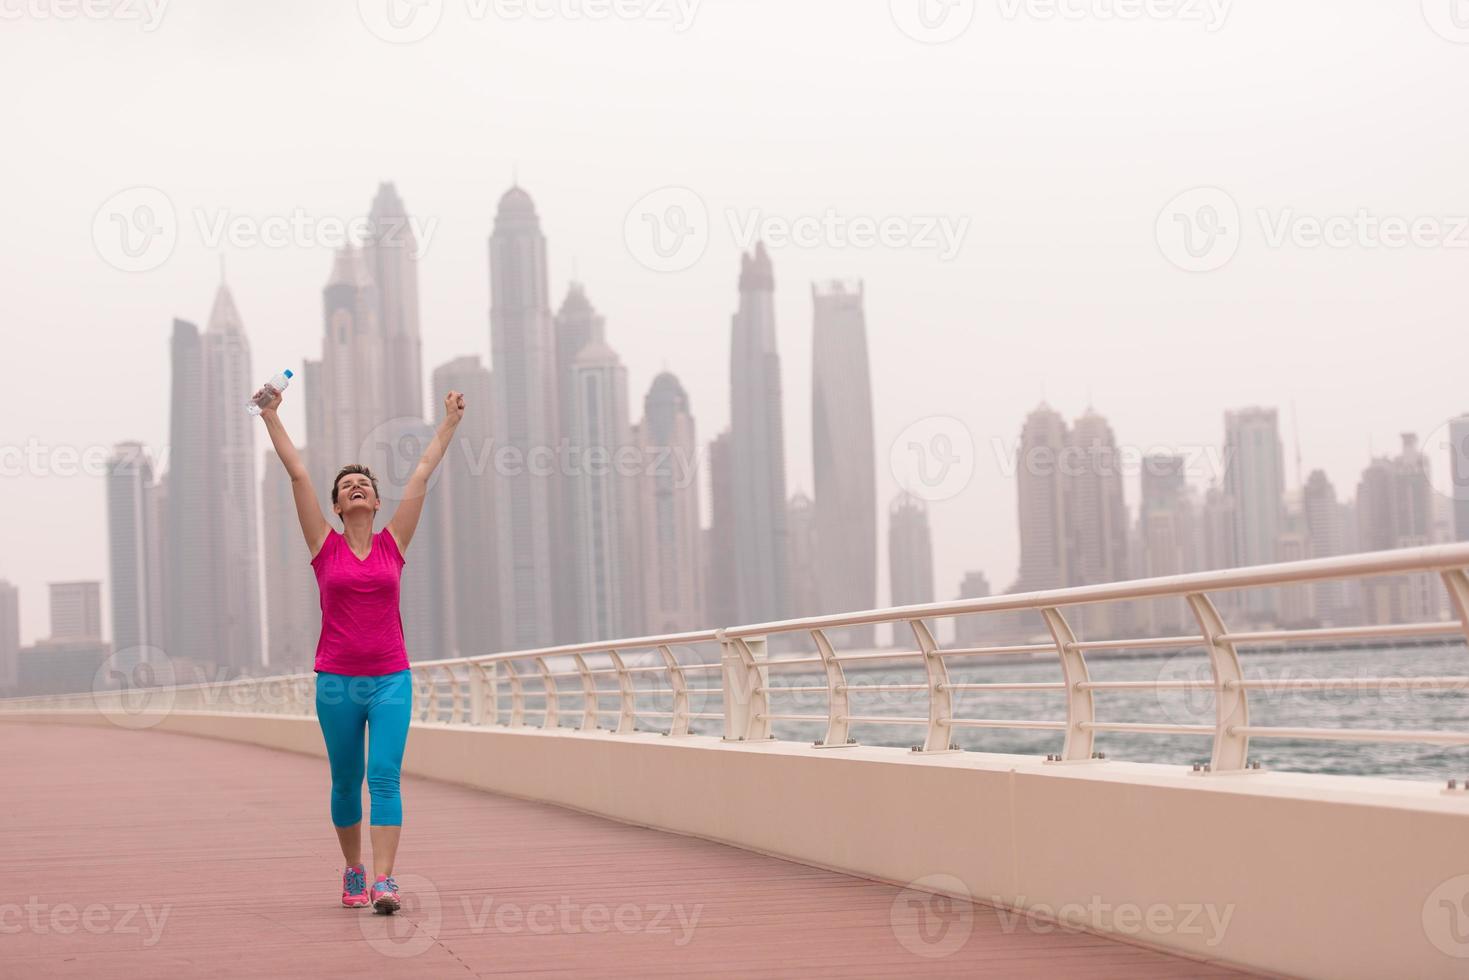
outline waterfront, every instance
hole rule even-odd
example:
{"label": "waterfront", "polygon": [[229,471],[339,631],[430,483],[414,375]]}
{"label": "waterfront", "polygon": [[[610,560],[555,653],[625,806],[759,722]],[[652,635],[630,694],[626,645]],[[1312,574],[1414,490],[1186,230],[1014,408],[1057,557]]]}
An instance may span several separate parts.
{"label": "waterfront", "polygon": [[[1241,662],[1247,678],[1281,684],[1248,692],[1252,725],[1288,727],[1469,731],[1469,649],[1453,644],[1388,648],[1241,650]],[[1255,738],[1249,755],[1267,769],[1427,780],[1469,777],[1469,746]],[[1206,689],[1096,691],[1096,719],[1108,722],[1214,725],[1213,692]],[[922,668],[896,660],[890,667],[848,672],[854,716],[927,717],[925,691],[876,691],[877,685],[921,685]],[[1191,649],[1158,657],[1088,657],[1093,681],[1209,681],[1209,664],[1201,649]],[[1062,691],[956,691],[956,718],[1065,720]],[[1210,760],[1209,736],[1101,733],[1095,747],[1110,759],[1185,765]],[[952,683],[1059,683],[1062,674],[1054,657],[1026,662],[953,662],[949,670]],[[967,750],[1042,756],[1062,750],[1061,732],[957,728],[954,741]],[[858,724],[853,733],[862,743],[906,747],[920,739],[918,727]],[[773,694],[772,710],[778,714],[825,715],[827,698],[823,692]],[[772,669],[772,687],[821,687],[825,675],[794,667]],[[774,734],[781,739],[815,741],[825,732],[823,722],[776,721]],[[1463,685],[1425,691],[1413,678],[1464,677]],[[692,692],[691,711],[719,710],[719,699]],[[640,707],[650,711],[670,710],[664,698],[640,698]],[[1359,683],[1375,676],[1391,681],[1382,690],[1364,689]],[[647,728],[665,728],[667,720],[647,717]],[[1285,682],[1319,680],[1306,688],[1284,687]],[[713,734],[718,729],[705,722],[694,729]]]}

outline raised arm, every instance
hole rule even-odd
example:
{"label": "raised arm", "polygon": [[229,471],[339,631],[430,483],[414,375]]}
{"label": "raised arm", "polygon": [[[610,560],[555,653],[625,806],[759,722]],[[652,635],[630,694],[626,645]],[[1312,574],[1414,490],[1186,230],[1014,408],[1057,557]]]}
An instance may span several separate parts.
{"label": "raised arm", "polygon": [[465,406],[463,394],[451,390],[445,398],[445,416],[419,461],[405,488],[404,495],[388,525],[400,551],[406,551],[414,535],[421,516],[430,478],[442,460],[462,418]]}
{"label": "raised arm", "polygon": [[278,416],[277,409],[282,399],[280,393],[276,392],[273,400],[264,403],[260,416],[264,421],[276,452],[291,480],[293,497],[301,529],[313,560],[324,544],[330,528],[323,514],[305,464]]}

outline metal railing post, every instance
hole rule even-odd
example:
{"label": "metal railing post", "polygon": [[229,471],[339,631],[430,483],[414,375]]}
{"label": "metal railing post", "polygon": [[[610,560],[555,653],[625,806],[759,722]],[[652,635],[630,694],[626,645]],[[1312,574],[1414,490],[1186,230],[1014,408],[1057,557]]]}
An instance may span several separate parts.
{"label": "metal railing post", "polygon": [[450,686],[451,698],[449,724],[462,724],[465,712],[464,703],[464,697],[459,679],[453,667],[446,666],[441,669],[447,678]]}
{"label": "metal railing post", "polygon": [[477,726],[496,723],[498,715],[497,689],[495,675],[496,666],[476,663],[470,663],[469,668],[469,724]]}
{"label": "metal railing post", "polygon": [[511,707],[509,723],[510,727],[519,727],[524,726],[525,703],[523,681],[512,660],[503,661],[511,687]]}
{"label": "metal railing post", "polygon": [[429,679],[429,669],[419,669],[411,672],[411,677],[414,688],[414,695],[418,702],[418,707],[415,713],[420,721],[436,720],[430,717],[437,700],[432,683]]}
{"label": "metal railing post", "polygon": [[583,691],[583,715],[580,729],[584,731],[592,731],[598,729],[598,708],[597,689],[594,676],[590,671],[583,656],[579,653],[574,656],[577,668],[581,678]]}
{"label": "metal railing post", "polygon": [[908,621],[923,656],[928,684],[929,714],[926,736],[921,751],[928,753],[950,751],[953,747],[950,722],[953,716],[953,696],[950,688],[946,662],[938,653],[939,647],[926,623],[921,618]]}
{"label": "metal railing post", "polygon": [[1450,602],[1466,638],[1469,642],[1469,573],[1462,569],[1454,569],[1440,573],[1449,596]]}
{"label": "metal railing post", "polygon": [[619,720],[616,731],[619,735],[636,731],[636,716],[635,687],[632,679],[619,653],[613,649],[609,655],[618,675],[619,691]]}
{"label": "metal railing post", "polygon": [[1095,734],[1087,725],[1095,720],[1093,692],[1085,686],[1089,681],[1089,674],[1083,651],[1076,644],[1076,636],[1058,608],[1050,607],[1040,610],[1057,647],[1066,688],[1067,725],[1062,753],[1062,760],[1087,760],[1092,758]]}
{"label": "metal railing post", "polygon": [[1200,626],[1211,667],[1216,704],[1216,727],[1210,768],[1212,772],[1245,770],[1248,759],[1249,736],[1232,731],[1249,725],[1247,691],[1237,683],[1244,679],[1234,642],[1220,639],[1227,633],[1227,629],[1214,603],[1205,593],[1190,593],[1186,598],[1193,613]]}
{"label": "metal railing post", "polygon": [[687,684],[684,674],[669,646],[660,644],[658,650],[664,662],[673,695],[672,717],[668,734],[672,737],[689,735],[689,702]]}
{"label": "metal railing post", "polygon": [[828,724],[825,736],[821,742],[817,743],[817,747],[832,747],[853,744],[849,734],[850,724],[848,719],[850,714],[849,695],[843,668],[823,630],[816,629],[811,633],[826,672],[828,691]]}
{"label": "metal railing post", "polygon": [[762,637],[736,639],[724,643],[722,657],[725,733],[724,740],[741,741],[765,740],[770,738],[769,700],[767,691],[768,669],[760,665],[768,658],[767,641]]}
{"label": "metal railing post", "polygon": [[550,729],[559,727],[559,703],[556,682],[543,657],[536,657],[536,663],[542,679],[545,698],[545,703],[542,726],[543,729]]}

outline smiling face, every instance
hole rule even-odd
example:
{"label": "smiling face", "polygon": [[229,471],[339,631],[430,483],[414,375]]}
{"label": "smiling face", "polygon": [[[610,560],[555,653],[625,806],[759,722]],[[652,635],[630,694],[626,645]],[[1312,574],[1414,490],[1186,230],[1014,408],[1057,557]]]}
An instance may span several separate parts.
{"label": "smiling face", "polygon": [[375,478],[367,468],[355,465],[346,467],[338,474],[332,493],[333,511],[345,521],[349,514],[356,513],[374,514],[380,507],[381,501],[378,495]]}

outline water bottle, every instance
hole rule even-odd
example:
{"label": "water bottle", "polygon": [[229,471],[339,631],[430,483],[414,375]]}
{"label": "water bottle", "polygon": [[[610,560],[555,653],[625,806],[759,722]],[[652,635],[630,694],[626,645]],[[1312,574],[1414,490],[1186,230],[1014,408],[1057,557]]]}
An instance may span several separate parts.
{"label": "water bottle", "polygon": [[[283,392],[288,386],[290,381],[294,376],[292,371],[288,369],[279,373],[267,381],[263,387],[264,390],[272,390],[277,393]],[[247,405],[247,410],[251,416],[257,416],[262,412],[262,407],[253,397]]]}

